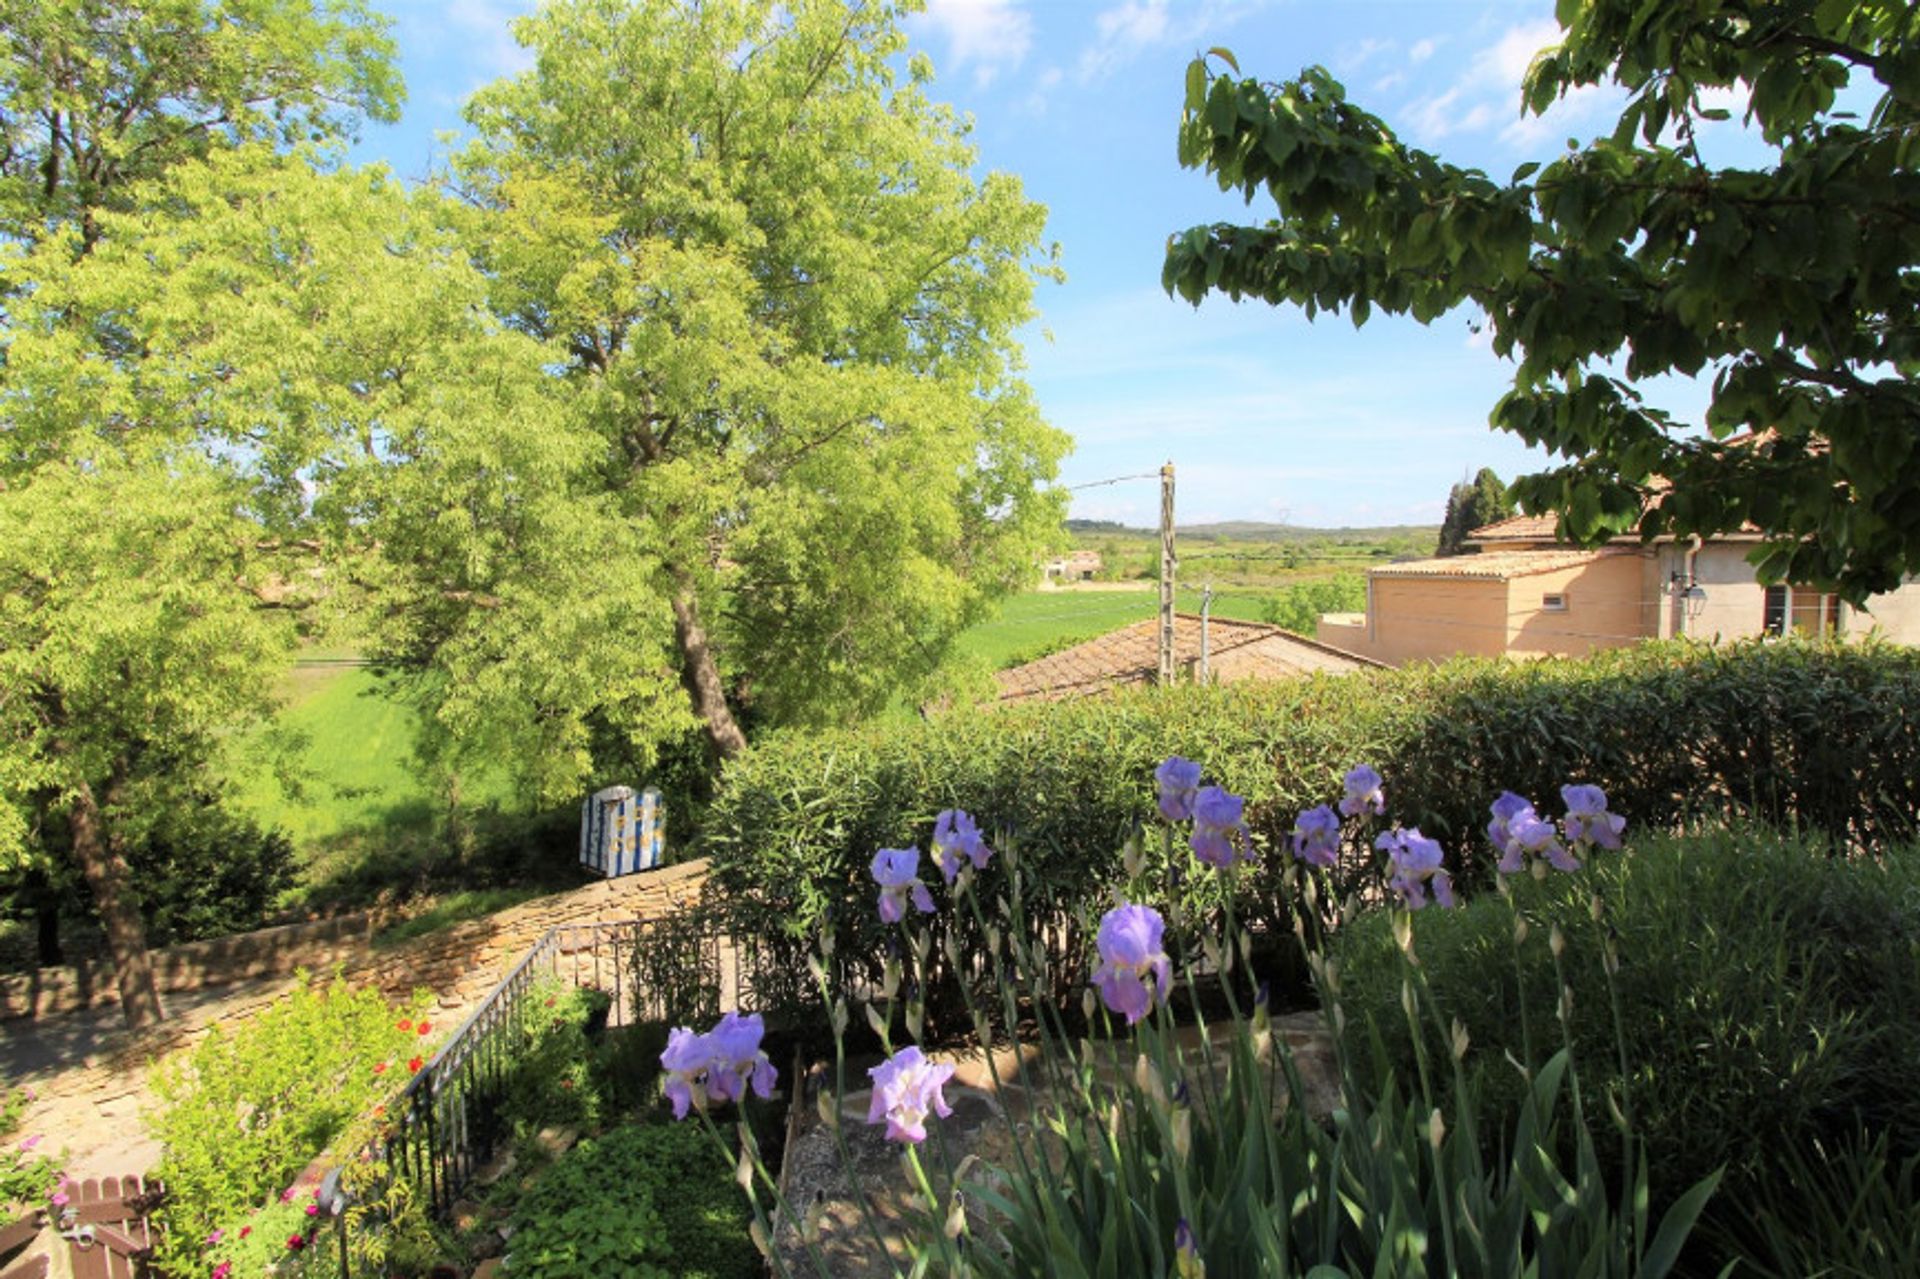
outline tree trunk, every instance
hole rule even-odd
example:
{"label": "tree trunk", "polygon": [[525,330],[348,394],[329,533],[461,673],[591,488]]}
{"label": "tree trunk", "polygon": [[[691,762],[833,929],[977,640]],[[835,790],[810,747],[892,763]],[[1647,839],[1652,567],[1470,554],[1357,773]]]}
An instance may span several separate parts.
{"label": "tree trunk", "polygon": [[76,788],[71,817],[71,839],[73,854],[89,886],[105,930],[126,1024],[137,1031],[156,1024],[164,1018],[147,949],[144,922],[129,893],[129,868],[120,847],[105,832],[101,811],[89,784],[83,782]]}
{"label": "tree trunk", "polygon": [[746,740],[729,707],[720,675],[699,616],[698,603],[690,583],[676,583],[672,599],[676,636],[681,658],[681,679],[700,717],[711,748],[720,759],[731,759],[746,748]]}
{"label": "tree trunk", "polygon": [[37,923],[37,967],[56,967],[64,964],[65,958],[60,936],[61,916],[61,903],[47,874],[39,869],[28,874],[25,894],[32,904]]}

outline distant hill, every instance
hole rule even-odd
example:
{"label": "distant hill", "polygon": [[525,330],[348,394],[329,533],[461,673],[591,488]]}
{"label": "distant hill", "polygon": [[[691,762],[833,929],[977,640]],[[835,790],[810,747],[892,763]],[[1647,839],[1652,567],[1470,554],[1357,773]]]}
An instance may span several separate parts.
{"label": "distant hill", "polygon": [[[1411,525],[1325,528],[1250,521],[1228,521],[1208,524],[1176,524],[1176,535],[1190,537],[1269,542],[1318,539],[1351,540],[1374,540],[1412,535],[1437,536],[1439,525]],[[1106,520],[1067,519],[1064,526],[1072,534],[1094,534],[1152,536],[1158,531],[1150,528],[1137,528]]]}

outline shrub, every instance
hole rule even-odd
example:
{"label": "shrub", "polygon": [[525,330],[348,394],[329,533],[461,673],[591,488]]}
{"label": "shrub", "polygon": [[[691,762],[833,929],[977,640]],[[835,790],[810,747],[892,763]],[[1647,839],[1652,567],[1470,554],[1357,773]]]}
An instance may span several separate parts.
{"label": "shrub", "polygon": [[500,1105],[514,1136],[525,1138],[550,1125],[585,1130],[598,1123],[603,1109],[598,1076],[593,1067],[595,1051],[588,1033],[590,1022],[602,1024],[610,1001],[604,992],[544,981],[529,992],[526,1015],[511,1029],[507,1052],[510,1063]]}
{"label": "shrub", "polygon": [[646,1279],[755,1279],[763,1273],[760,1256],[748,1238],[748,1212],[709,1136],[697,1126],[638,1125],[619,1128],[573,1147],[526,1192],[515,1212],[506,1272],[518,1279],[593,1279],[607,1275],[628,1275]]}
{"label": "shrub", "polygon": [[316,986],[303,973],[293,990],[230,1034],[215,1026],[197,1046],[162,1063],[152,1077],[156,1108],[147,1116],[149,1130],[163,1146],[158,1174],[170,1191],[159,1216],[165,1228],[159,1254],[163,1267],[181,1273],[193,1271],[209,1234],[237,1226],[244,1215],[279,1198],[291,1180],[349,1126],[405,1083],[412,1062],[429,1054],[417,1007],[394,1009],[374,990],[350,990],[339,982]]}
{"label": "shrub", "polygon": [[[1548,941],[1556,927],[1567,941],[1561,969],[1572,992],[1571,1038],[1590,1090],[1626,1110],[1641,1134],[1654,1184],[1669,1193],[1725,1166],[1729,1201],[1742,1207],[1757,1187],[1796,1183],[1791,1153],[1819,1142],[1835,1148],[1862,1125],[1887,1134],[1897,1157],[1920,1147],[1920,901],[1920,846],[1897,847],[1883,862],[1832,857],[1823,841],[1746,828],[1647,838],[1628,856],[1600,854],[1579,874],[1512,881],[1512,903],[1489,892],[1457,911],[1423,920],[1418,954],[1424,971],[1471,1036],[1467,1070],[1498,1111],[1513,1113],[1525,1085],[1507,1059],[1538,1061],[1560,1044],[1555,1012],[1561,985]],[[1404,1079],[1415,1069],[1414,1047],[1399,1011],[1400,959],[1385,918],[1370,915],[1339,931],[1334,943],[1349,1011],[1372,1010],[1381,1026],[1381,1066]],[[1374,1054],[1359,1015],[1349,1022],[1349,1049],[1363,1058]],[[1604,963],[1607,945],[1617,945],[1618,969],[1610,990]],[[1515,909],[1529,922],[1528,941],[1514,947]],[[1605,920],[1592,918],[1597,893]],[[1443,1049],[1436,1030],[1428,1048]]]}
{"label": "shrub", "polygon": [[40,1147],[44,1137],[34,1133],[21,1140],[14,1140],[24,1112],[33,1099],[33,1094],[22,1088],[9,1088],[0,1093],[0,1225],[10,1224],[13,1214],[7,1211],[11,1206],[43,1206],[60,1187],[57,1165]]}
{"label": "shrub", "polygon": [[[1920,789],[1920,654],[1891,647],[1748,643],[1723,650],[1670,642],[1608,652],[1578,663],[1464,662],[1336,678],[1127,692],[1095,699],[889,723],[839,733],[771,735],[729,764],[708,816],[703,848],[713,859],[711,891],[730,929],[763,945],[771,974],[801,975],[808,941],[830,926],[849,977],[877,978],[883,938],[865,871],[875,849],[925,843],[937,812],[954,806],[980,813],[1017,838],[1029,878],[1030,915],[1054,931],[1062,990],[1079,981],[1085,921],[1118,873],[1122,847],[1148,806],[1152,766],[1174,752],[1203,762],[1211,779],[1247,796],[1255,844],[1268,853],[1258,873],[1242,876],[1241,918],[1267,938],[1286,938],[1293,922],[1280,850],[1297,813],[1333,792],[1346,766],[1365,758],[1382,770],[1399,819],[1443,840],[1462,886],[1490,884],[1492,859],[1479,835],[1495,780],[1545,799],[1568,779],[1600,784],[1643,830],[1706,817],[1742,817],[1826,833],[1838,847],[1881,847],[1913,833]],[[1188,876],[1178,888],[1152,840],[1146,854],[1163,876],[1158,905],[1184,895],[1195,927],[1219,901]],[[794,1013],[812,1002],[803,977],[757,991],[764,1008]],[[964,952],[978,953],[984,940],[970,919],[936,921],[936,945],[951,931]]]}
{"label": "shrub", "polygon": [[150,945],[170,945],[261,928],[296,880],[299,869],[292,844],[283,832],[264,829],[207,796],[166,810],[129,850],[130,869],[139,890]]}

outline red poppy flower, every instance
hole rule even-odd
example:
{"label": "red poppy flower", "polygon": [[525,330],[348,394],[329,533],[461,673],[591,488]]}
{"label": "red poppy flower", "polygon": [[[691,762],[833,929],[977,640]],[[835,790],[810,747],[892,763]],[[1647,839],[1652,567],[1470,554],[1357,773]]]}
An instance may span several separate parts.
{"label": "red poppy flower", "polygon": [[397,1029],[404,1032],[413,1029],[411,1019],[402,1019],[395,1024]]}
{"label": "red poppy flower", "polygon": [[290,1251],[299,1251],[304,1247],[307,1241],[301,1234],[296,1233],[289,1236],[286,1246]]}
{"label": "red poppy flower", "polygon": [[373,1068],[373,1074],[378,1075],[383,1074],[388,1067],[388,1063],[383,1061],[375,1064]]}
{"label": "red poppy flower", "polygon": [[410,1072],[416,1073],[420,1071],[424,1064],[424,1058],[416,1056],[409,1060],[409,1068]]}
{"label": "red poppy flower", "polygon": [[430,1032],[431,1026],[429,1022],[422,1020],[417,1027],[417,1033],[422,1036],[426,1035]]}

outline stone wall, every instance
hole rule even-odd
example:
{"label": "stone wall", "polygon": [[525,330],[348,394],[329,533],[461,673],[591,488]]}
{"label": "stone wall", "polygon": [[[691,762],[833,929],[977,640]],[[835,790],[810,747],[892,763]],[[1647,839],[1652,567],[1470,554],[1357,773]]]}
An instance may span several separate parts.
{"label": "stone wall", "polygon": [[[497,979],[499,972],[555,925],[664,915],[697,897],[705,881],[706,863],[701,860],[610,880],[596,881],[578,889],[538,898],[502,912],[389,947],[375,947],[372,937],[391,917],[365,913],[279,927],[152,951],[156,982],[163,996],[288,976],[300,968],[322,975],[338,967],[353,984],[375,983],[394,997],[425,987],[447,1004],[465,1003]],[[40,1017],[118,1004],[110,965],[103,961],[0,978],[0,1020]]]}

